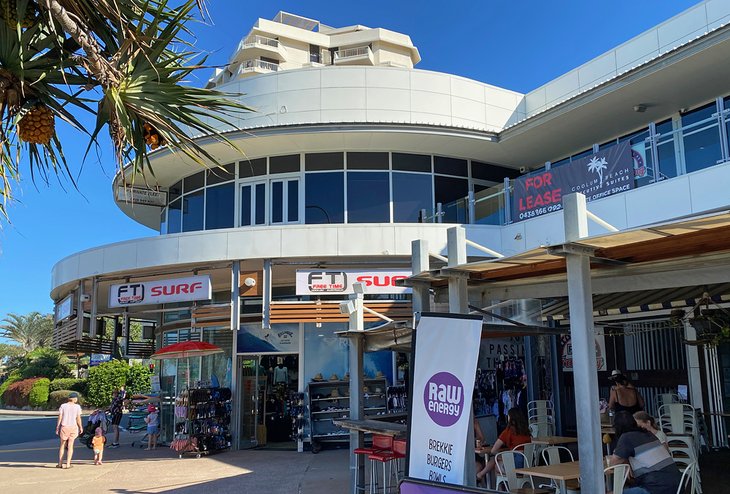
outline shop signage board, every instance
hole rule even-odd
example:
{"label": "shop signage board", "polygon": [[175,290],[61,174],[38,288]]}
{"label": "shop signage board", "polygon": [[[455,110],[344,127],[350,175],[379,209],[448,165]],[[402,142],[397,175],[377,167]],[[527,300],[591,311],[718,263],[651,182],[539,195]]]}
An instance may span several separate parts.
{"label": "shop signage board", "polygon": [[411,270],[383,270],[375,269],[371,270],[296,270],[296,295],[346,294],[354,293],[352,285],[357,282],[362,283],[366,294],[392,294],[411,293],[411,288],[396,285],[397,280],[408,278],[411,274]]}
{"label": "shop signage board", "polygon": [[237,334],[237,353],[299,353],[300,329],[298,324],[284,323],[286,324],[276,324],[269,328],[262,328],[260,324],[246,324],[241,326]]}
{"label": "shop signage board", "polygon": [[119,186],[116,191],[116,199],[121,202],[129,204],[153,206],[163,207],[167,205],[167,193],[163,191],[160,191],[137,187],[125,187]]}
{"label": "shop signage board", "polygon": [[[563,371],[573,372],[573,356],[571,338],[569,335],[564,335],[561,339],[561,359]],[[605,339],[603,335],[596,335],[595,338],[596,362],[596,371],[604,371],[608,370],[607,366],[606,357]]]}
{"label": "shop signage board", "polygon": [[463,484],[466,465],[467,452],[471,452],[470,461],[473,461],[473,444],[468,444],[467,437],[471,419],[471,405],[482,327],[482,317],[452,314],[423,313],[415,333],[414,356],[414,374],[412,408],[409,418],[409,477],[442,483]]}
{"label": "shop signage board", "polygon": [[188,277],[111,285],[109,292],[109,307],[124,307],[132,305],[144,305],[203,300],[208,300],[212,298],[212,287],[210,275],[201,275]]}
{"label": "shop signage board", "polygon": [[72,312],[73,299],[73,295],[71,294],[62,300],[56,305],[54,309],[55,321],[57,323],[66,319],[70,317]]}
{"label": "shop signage board", "polygon": [[102,363],[107,362],[111,360],[111,355],[107,354],[100,354],[92,353],[90,357],[89,367],[92,367],[100,365]]}
{"label": "shop signage board", "polygon": [[[635,157],[642,157],[637,153],[633,153],[628,142],[623,142],[592,155],[577,160],[567,165],[560,166],[540,173],[521,177],[513,180],[512,220],[516,222],[535,217],[562,209],[562,196],[576,192],[584,194],[588,202],[633,189],[635,184]],[[644,169],[638,166],[640,173],[645,173]]]}

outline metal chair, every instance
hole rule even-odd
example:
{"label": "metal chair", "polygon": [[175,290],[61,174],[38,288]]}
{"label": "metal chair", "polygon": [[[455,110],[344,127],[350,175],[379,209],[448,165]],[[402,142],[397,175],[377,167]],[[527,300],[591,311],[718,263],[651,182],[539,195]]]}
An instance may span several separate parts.
{"label": "metal chair", "polygon": [[695,494],[702,491],[697,489],[699,488],[698,482],[699,476],[697,470],[697,462],[691,462],[684,469],[676,494]]}
{"label": "metal chair", "polygon": [[520,476],[515,472],[517,462],[515,458],[522,458],[524,467],[528,465],[528,461],[524,453],[512,450],[498,453],[495,457],[495,461],[497,476],[495,488],[499,491],[500,485],[504,486],[508,492],[516,491],[527,486],[534,489],[532,478]]}
{"label": "metal chair", "polygon": [[622,494],[626,480],[629,474],[629,464],[618,464],[604,469],[604,475],[606,482],[606,491],[612,491],[613,494]]}
{"label": "metal chair", "polygon": [[[354,450],[354,454],[367,456],[370,461],[370,493],[375,493],[377,490],[377,463],[369,456],[384,451],[392,451],[393,447],[393,437],[379,434],[374,434],[372,440],[372,446],[357,448]],[[364,491],[364,486],[355,486],[355,494],[358,491]]]}
{"label": "metal chair", "polygon": [[525,466],[531,466],[535,465],[535,457],[537,444],[533,443],[524,443],[513,448],[512,451],[518,451],[523,453],[527,459]]}

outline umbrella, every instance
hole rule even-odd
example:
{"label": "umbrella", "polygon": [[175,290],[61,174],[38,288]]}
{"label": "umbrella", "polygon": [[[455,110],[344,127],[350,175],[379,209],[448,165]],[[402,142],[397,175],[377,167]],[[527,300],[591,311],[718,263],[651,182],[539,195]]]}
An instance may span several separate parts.
{"label": "umbrella", "polygon": [[176,359],[185,358],[188,360],[187,379],[189,388],[189,358],[210,355],[224,352],[224,350],[217,346],[206,342],[198,341],[187,341],[185,342],[177,343],[163,347],[153,354],[150,358],[158,360],[167,359]]}

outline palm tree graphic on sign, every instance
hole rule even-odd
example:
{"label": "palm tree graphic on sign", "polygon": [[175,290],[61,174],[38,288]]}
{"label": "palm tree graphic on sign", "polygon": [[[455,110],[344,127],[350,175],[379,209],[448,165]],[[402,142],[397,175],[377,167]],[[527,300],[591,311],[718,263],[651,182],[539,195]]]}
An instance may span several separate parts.
{"label": "palm tree graphic on sign", "polygon": [[599,177],[599,182],[600,180],[599,186],[602,186],[603,178],[603,172],[607,167],[607,161],[605,157],[599,159],[594,156],[587,165],[588,167],[588,171],[598,173]]}

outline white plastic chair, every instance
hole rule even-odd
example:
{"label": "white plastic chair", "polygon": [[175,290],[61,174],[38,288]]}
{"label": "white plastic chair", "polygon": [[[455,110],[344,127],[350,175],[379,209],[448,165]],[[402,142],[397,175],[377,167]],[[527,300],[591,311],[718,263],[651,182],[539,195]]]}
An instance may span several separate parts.
{"label": "white plastic chair", "polygon": [[604,475],[606,479],[606,491],[612,491],[613,494],[622,494],[624,488],[625,482],[628,477],[629,471],[629,464],[618,464],[604,469]]}
{"label": "white plastic chair", "polygon": [[574,458],[571,451],[567,447],[561,446],[551,446],[546,448],[542,452],[542,456],[543,460],[546,465],[551,465],[563,462],[561,458],[561,452],[565,452],[570,459],[567,461],[573,462]]}
{"label": "white plastic chair", "polygon": [[508,492],[513,489],[520,489],[528,486],[535,489],[531,477],[518,476],[515,472],[516,466],[515,457],[522,457],[524,466],[528,466],[528,461],[524,453],[517,451],[505,451],[498,453],[495,457],[495,461],[497,473],[495,489],[499,491],[500,485],[504,486]]}
{"label": "white plastic chair", "polygon": [[523,453],[527,459],[525,466],[533,466],[535,463],[536,443],[524,443],[513,448],[512,451],[517,451]]}

